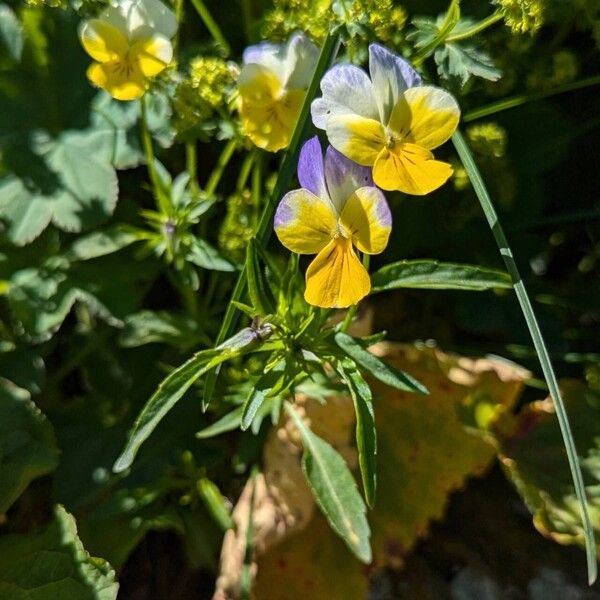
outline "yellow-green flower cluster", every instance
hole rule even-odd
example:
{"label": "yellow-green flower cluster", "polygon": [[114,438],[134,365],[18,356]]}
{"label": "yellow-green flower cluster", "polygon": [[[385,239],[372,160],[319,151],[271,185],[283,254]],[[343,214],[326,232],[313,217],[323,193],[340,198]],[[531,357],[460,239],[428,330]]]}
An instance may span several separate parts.
{"label": "yellow-green flower cluster", "polygon": [[240,192],[236,192],[227,199],[227,209],[225,217],[221,225],[218,238],[219,246],[226,254],[239,261],[243,260],[247,246],[254,233],[256,222],[256,217],[255,208],[252,201],[252,196],[249,190],[246,189]]}
{"label": "yellow-green flower cluster", "polygon": [[26,4],[34,8],[41,8],[45,7],[66,9],[68,5],[67,0],[26,0]]}
{"label": "yellow-green flower cluster", "polygon": [[503,16],[505,24],[510,28],[513,34],[523,34],[528,33],[533,34],[537,32],[544,23],[544,0],[495,0]]}
{"label": "yellow-green flower cluster", "polygon": [[199,134],[203,124],[219,115],[225,114],[227,110],[227,104],[235,82],[234,70],[230,64],[220,58],[214,57],[197,57],[190,64],[189,76],[178,84],[174,99],[174,126],[181,135],[192,134]]}
{"label": "yellow-green flower cluster", "polygon": [[488,122],[469,126],[466,131],[469,142],[474,151],[481,156],[492,158],[502,158],[506,155],[507,137],[506,130],[498,124],[494,122]]}
{"label": "yellow-green flower cluster", "polygon": [[392,46],[397,45],[407,20],[406,10],[399,6],[395,6],[392,0],[322,0],[274,0],[275,8],[265,17],[264,32],[266,37],[272,39],[285,39],[294,31],[301,30],[307,33],[317,41],[322,42],[333,25],[351,25],[354,29],[358,26],[366,30],[366,37],[361,32],[361,37],[378,40]]}

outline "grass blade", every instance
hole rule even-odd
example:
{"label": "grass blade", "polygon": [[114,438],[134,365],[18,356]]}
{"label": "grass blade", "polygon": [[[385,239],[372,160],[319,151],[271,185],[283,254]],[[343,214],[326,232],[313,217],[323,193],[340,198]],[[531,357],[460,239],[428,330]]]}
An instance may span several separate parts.
{"label": "grass blade", "polygon": [[579,502],[585,538],[588,574],[590,586],[597,578],[596,549],[594,535],[588,511],[583,479],[572,433],[562,397],[549,355],[536,317],[523,281],[520,274],[491,199],[476,164],[465,140],[458,130],[451,139],[468,174],[500,251],[502,257],[513,282],[513,286],[536,350],[554,405],[566,450],[576,495]]}

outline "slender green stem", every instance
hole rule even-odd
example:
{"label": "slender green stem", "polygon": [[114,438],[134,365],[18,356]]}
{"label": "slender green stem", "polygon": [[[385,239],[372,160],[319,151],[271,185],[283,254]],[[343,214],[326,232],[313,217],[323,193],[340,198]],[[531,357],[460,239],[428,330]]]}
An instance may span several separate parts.
{"label": "slender green stem", "polygon": [[[353,321],[358,311],[359,303],[356,303],[349,308],[346,314],[343,322],[341,328],[341,332],[347,332]],[[368,273],[369,270],[370,262],[370,255],[367,254],[363,254],[362,262]]]}
{"label": "slender green stem", "polygon": [[202,21],[218,46],[220,46],[225,57],[229,56],[231,52],[229,44],[203,1],[204,0],[191,0],[191,1]]}
{"label": "slender green stem", "polygon": [[236,186],[236,192],[241,193],[244,189],[251,172],[253,165],[256,160],[258,156],[258,151],[253,148],[245,158],[243,162],[241,167]]}
{"label": "slender green stem", "polygon": [[197,177],[197,158],[196,145],[194,141],[186,143],[185,147],[186,161],[186,168],[190,177],[191,185],[194,191],[197,191],[199,188]]}
{"label": "slender green stem", "polygon": [[427,57],[431,55],[438,46],[442,44],[454,28],[459,20],[460,15],[459,0],[452,0],[444,19],[440,25],[437,33],[431,41],[419,49],[412,59],[412,63],[416,67],[420,66]]}
{"label": "slender green stem", "polygon": [[475,24],[471,27],[459,33],[447,36],[444,41],[447,42],[455,42],[470,38],[498,22],[503,18],[501,12],[497,11],[481,21]]}
{"label": "slender green stem", "polygon": [[[284,156],[274,188],[269,201],[265,206],[258,224],[255,237],[259,245],[266,246],[272,231],[272,219],[277,204],[288,186],[296,166],[301,143],[305,137],[310,109],[310,105],[317,91],[322,77],[337,53],[340,41],[338,32],[330,32],[323,46],[297,122],[291,137],[288,149]],[[216,343],[220,345],[230,334],[232,329],[235,325],[237,311],[234,305],[230,302],[227,308]],[[246,289],[246,278],[245,269],[241,270],[231,297],[231,301],[240,301]]]}
{"label": "slender green stem", "polygon": [[156,169],[152,138],[148,128],[147,111],[147,96],[146,94],[140,99],[141,115],[140,124],[142,145],[147,163],[147,168],[158,210],[162,213],[167,215],[171,215],[171,205],[168,193],[164,189]]}
{"label": "slender green stem", "polygon": [[237,146],[237,139],[231,139],[224,148],[207,182],[205,190],[209,196],[215,193],[224,171],[235,151]]}
{"label": "slender green stem", "polygon": [[463,122],[468,122],[492,115],[502,111],[517,107],[526,103],[542,99],[563,93],[594,86],[600,84],[600,75],[596,75],[588,78],[569,83],[547,90],[519,95],[501,100],[485,106],[468,111],[463,117]]}
{"label": "slender green stem", "polygon": [[452,138],[456,150],[468,174],[513,283],[514,289],[535,347],[554,405],[564,442],[576,494],[580,507],[585,538],[589,584],[595,581],[597,574],[596,549],[593,531],[589,516],[583,479],[573,437],[555,373],[536,317],[527,292],[490,196],[467,144],[461,133],[457,131]]}

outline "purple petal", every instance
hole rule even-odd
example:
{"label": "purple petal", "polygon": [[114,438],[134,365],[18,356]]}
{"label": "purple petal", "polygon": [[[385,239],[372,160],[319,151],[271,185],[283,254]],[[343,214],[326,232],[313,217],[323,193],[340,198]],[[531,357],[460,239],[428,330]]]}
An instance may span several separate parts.
{"label": "purple petal", "polygon": [[302,148],[300,153],[298,165],[298,177],[301,187],[310,191],[318,197],[324,199],[329,197],[327,191],[325,180],[322,148],[318,136],[314,136],[305,143]]}
{"label": "purple petal", "polygon": [[330,145],[327,148],[325,158],[325,177],[330,198],[339,213],[347,199],[353,194],[356,189],[366,186],[374,186],[371,171],[371,167],[362,166],[347,158]]}

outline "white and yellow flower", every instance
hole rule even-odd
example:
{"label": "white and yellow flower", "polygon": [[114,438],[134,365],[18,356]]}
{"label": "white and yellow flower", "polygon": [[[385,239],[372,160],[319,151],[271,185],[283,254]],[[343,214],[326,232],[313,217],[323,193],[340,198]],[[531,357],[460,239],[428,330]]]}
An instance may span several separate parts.
{"label": "white and yellow flower", "polygon": [[121,0],[105,9],[97,18],[83,22],[80,28],[80,38],[85,51],[95,60],[87,70],[87,76],[93,84],[105,90],[115,98],[121,100],[133,100],[142,96],[146,89],[147,80],[161,72],[171,61],[173,54],[173,48],[170,40],[176,32],[177,24],[174,13],[159,0]]}
{"label": "white and yellow flower", "polygon": [[318,57],[319,50],[304,34],[294,34],[286,44],[263,43],[247,48],[243,56],[244,64],[239,75],[239,100],[238,107],[245,133],[255,145],[268,151],[275,152],[287,146],[303,103]]}
{"label": "white and yellow flower", "polygon": [[368,294],[371,288],[369,274],[357,256],[355,248],[366,254],[380,254],[387,245],[391,229],[391,214],[383,193],[374,186],[369,169],[347,159],[331,146],[327,148],[324,158],[317,136],[304,143],[298,163],[298,177],[302,187],[286,194],[279,204],[274,219],[275,232],[282,244],[292,252],[317,255],[307,269],[305,299],[310,304],[326,308],[343,308],[355,304]]}
{"label": "white and yellow flower", "polygon": [[424,195],[440,187],[453,174],[449,164],[435,160],[431,151],[449,139],[459,123],[460,110],[454,96],[439,88],[422,84],[421,78],[408,62],[378,44],[369,46],[369,76],[363,69],[350,65],[335,66],[325,74],[321,82],[322,97],[313,101],[311,108],[314,125],[325,130],[332,146],[347,157],[362,165],[372,167],[374,183],[385,190],[395,190],[416,195]]}

